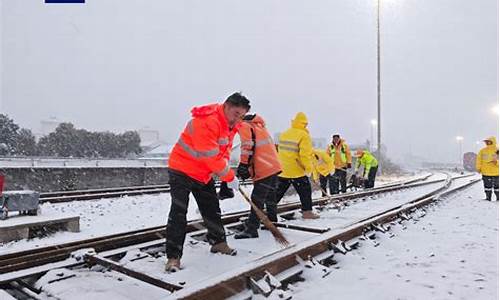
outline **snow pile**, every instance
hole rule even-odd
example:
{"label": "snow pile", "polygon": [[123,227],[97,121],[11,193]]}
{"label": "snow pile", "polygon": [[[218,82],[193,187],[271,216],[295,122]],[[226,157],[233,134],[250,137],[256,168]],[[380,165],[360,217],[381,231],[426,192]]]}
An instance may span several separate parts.
{"label": "snow pile", "polygon": [[41,295],[51,299],[94,300],[147,299],[155,300],[163,299],[168,296],[170,292],[152,285],[149,285],[127,276],[113,271],[107,271],[101,267],[93,267],[91,272],[86,268],[72,270],[62,269],[51,270],[36,282],[36,287],[42,288],[43,292]]}
{"label": "snow pile", "polygon": [[481,184],[476,184],[470,189],[452,198],[446,199],[428,211],[427,215],[414,224],[412,220],[405,222],[407,230],[403,225],[392,226],[391,232],[396,236],[390,239],[389,234],[376,234],[380,244],[377,248],[368,242],[362,242],[361,247],[344,256],[337,254],[335,257],[340,267],[322,280],[320,274],[302,283],[295,284],[292,288],[294,299],[330,299],[332,294],[341,299],[427,299],[498,299],[498,219],[498,203],[479,200],[484,197]]}

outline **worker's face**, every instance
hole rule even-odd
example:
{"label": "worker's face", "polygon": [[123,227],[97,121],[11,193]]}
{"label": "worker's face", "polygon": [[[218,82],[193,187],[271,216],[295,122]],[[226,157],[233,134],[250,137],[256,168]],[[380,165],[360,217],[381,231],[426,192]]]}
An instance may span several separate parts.
{"label": "worker's face", "polygon": [[242,120],[243,116],[249,111],[245,108],[240,107],[229,105],[231,104],[224,104],[224,114],[228,123],[230,127],[232,127]]}
{"label": "worker's face", "polygon": [[332,140],[334,144],[337,144],[339,142],[340,138],[336,136],[335,137],[334,136]]}

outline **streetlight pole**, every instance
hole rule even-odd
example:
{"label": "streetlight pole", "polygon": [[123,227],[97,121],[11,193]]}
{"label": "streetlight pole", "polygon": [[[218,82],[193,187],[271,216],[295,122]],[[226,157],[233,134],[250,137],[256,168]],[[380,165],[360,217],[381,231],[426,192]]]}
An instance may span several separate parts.
{"label": "streetlight pole", "polygon": [[462,162],[462,157],[463,139],[465,139],[461,136],[457,136],[456,139],[459,145],[459,164],[463,163]]}
{"label": "streetlight pole", "polygon": [[377,130],[377,153],[380,158],[381,150],[381,124],[382,126],[381,119],[381,87],[380,76],[381,72],[380,55],[380,0],[377,0],[377,125],[378,123]]}
{"label": "streetlight pole", "polygon": [[375,144],[374,135],[374,128],[377,127],[377,121],[376,119],[372,119],[371,122],[371,134],[370,145],[371,145],[369,150],[371,151],[376,148]]}

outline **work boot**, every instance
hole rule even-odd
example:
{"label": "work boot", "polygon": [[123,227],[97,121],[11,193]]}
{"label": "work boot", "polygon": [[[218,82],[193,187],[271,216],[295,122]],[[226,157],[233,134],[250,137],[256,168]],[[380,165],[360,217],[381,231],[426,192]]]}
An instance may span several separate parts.
{"label": "work boot", "polygon": [[165,271],[169,273],[173,273],[179,271],[180,269],[180,259],[176,258],[169,258],[166,264],[165,265]]}
{"label": "work boot", "polygon": [[302,214],[303,219],[318,219],[320,216],[312,211],[312,210],[308,211],[303,211]]}
{"label": "work boot", "polygon": [[486,196],[485,200],[490,201],[491,201],[491,198],[492,194],[491,196],[492,192],[490,191],[485,191]]}
{"label": "work boot", "polygon": [[233,237],[236,239],[243,239],[254,238],[258,238],[259,236],[257,230],[252,230],[247,228],[247,229],[238,233]]}
{"label": "work boot", "polygon": [[220,188],[218,195],[219,200],[223,200],[229,198],[234,198],[234,191],[228,187],[226,182],[222,182]]}
{"label": "work boot", "polygon": [[228,246],[227,242],[222,242],[211,246],[210,252],[215,253],[219,253],[227,255],[235,256],[237,253],[236,249],[233,249]]}

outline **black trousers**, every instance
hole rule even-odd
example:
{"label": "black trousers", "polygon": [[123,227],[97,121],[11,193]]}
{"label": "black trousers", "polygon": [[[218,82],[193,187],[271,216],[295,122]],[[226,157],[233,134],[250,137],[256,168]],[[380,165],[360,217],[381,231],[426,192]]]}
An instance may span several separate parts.
{"label": "black trousers", "polygon": [[[346,180],[347,170],[343,169],[335,169],[335,172],[333,176],[332,175],[330,180],[332,181],[332,182],[330,186],[330,193],[333,194],[338,194],[341,190],[343,194],[347,192],[347,184]],[[341,188],[339,191],[339,184]]]}
{"label": "black trousers", "polygon": [[[258,208],[263,209],[265,205],[268,218],[273,222],[277,222],[277,209],[276,194],[278,177],[277,175],[273,175],[254,182],[254,187],[252,193],[251,198]],[[247,223],[247,229],[253,231],[259,229],[260,221],[252,208]]]}
{"label": "black trousers", "polygon": [[374,186],[376,175],[378,170],[378,166],[370,168],[368,175],[368,179],[365,182],[365,188],[373,188]]}
{"label": "black trousers", "polygon": [[293,185],[301,201],[302,211],[312,211],[312,191],[311,184],[307,176],[297,178],[288,178],[278,177],[278,183],[277,196],[276,194],[277,199],[276,203],[278,203],[283,197],[290,186]]}
{"label": "black trousers", "polygon": [[323,191],[322,191],[322,196],[326,196],[323,192],[324,191],[327,192],[327,186],[329,183],[330,194],[332,193],[333,189],[332,185],[333,183],[330,175],[325,176],[321,175],[320,175],[319,179],[320,181],[320,185]]}
{"label": "black trousers", "polygon": [[171,205],[166,230],[166,253],[168,258],[181,258],[183,253],[183,245],[185,241],[187,220],[186,216],[188,208],[189,198],[189,194],[192,193],[195,199],[207,230],[207,239],[211,245],[226,241],[224,226],[221,219],[221,212],[214,182],[213,180],[205,184],[193,179],[186,175],[175,171],[169,170],[169,178],[171,201]]}
{"label": "black trousers", "polygon": [[499,177],[497,176],[486,176],[484,175],[482,176],[484,188],[487,198],[487,199],[491,199],[491,194],[493,191],[496,195],[497,200],[498,200],[499,186]]}

